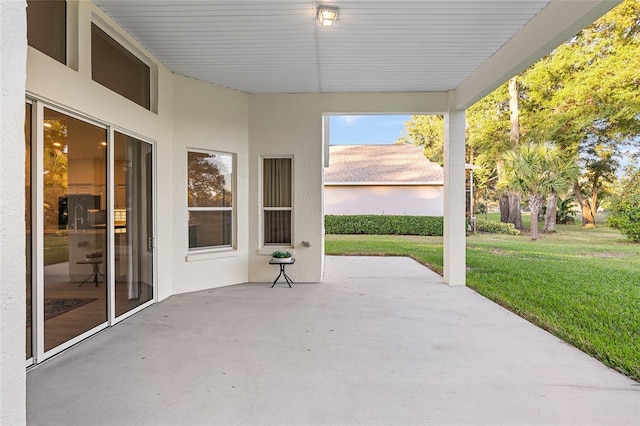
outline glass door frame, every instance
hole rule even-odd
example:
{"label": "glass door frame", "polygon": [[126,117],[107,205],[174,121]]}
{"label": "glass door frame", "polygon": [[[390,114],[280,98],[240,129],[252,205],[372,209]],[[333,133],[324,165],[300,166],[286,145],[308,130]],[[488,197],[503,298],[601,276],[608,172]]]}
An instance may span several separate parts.
{"label": "glass door frame", "polygon": [[[110,292],[108,296],[109,303],[108,308],[109,321],[110,325],[114,325],[153,304],[157,302],[157,251],[155,247],[155,242],[157,233],[156,224],[156,214],[157,210],[156,205],[156,159],[156,142],[135,133],[116,126],[112,125],[108,127],[108,137],[109,141],[108,150],[109,165],[108,169],[107,184],[111,194],[108,198],[108,206],[109,216],[108,225],[108,245],[110,249],[108,251],[108,271]],[[142,142],[150,145],[152,154],[152,162],[151,181],[152,187],[151,194],[152,222],[151,226],[153,234],[152,239],[152,285],[153,297],[148,301],[118,316],[114,315],[116,311],[115,270],[115,221],[110,219],[113,218],[115,206],[115,193],[116,189],[114,175],[113,171],[115,166],[115,132],[134,138]]]}
{"label": "glass door frame", "polygon": [[[154,244],[152,255],[153,268],[152,285],[153,297],[148,301],[117,317],[115,315],[115,240],[114,211],[115,188],[114,181],[114,131],[118,132],[150,144],[152,151],[152,219],[153,241],[157,236],[156,203],[156,145],[155,141],[122,128],[90,118],[85,115],[39,99],[35,96],[27,94],[25,102],[32,104],[31,117],[31,172],[32,176],[31,193],[32,243],[31,248],[32,260],[31,265],[32,279],[31,288],[32,296],[31,323],[32,357],[26,360],[26,367],[34,366],[59,353],[87,338],[117,323],[157,302],[157,251]],[[106,275],[106,285],[107,317],[106,321],[45,352],[44,319],[45,292],[44,287],[44,161],[42,153],[44,149],[44,108],[55,111],[106,130],[107,135],[106,184],[107,220]]]}
{"label": "glass door frame", "polygon": [[29,193],[25,192],[25,196],[30,198],[29,208],[30,223],[24,223],[31,228],[30,241],[30,259],[31,257],[30,270],[31,279],[30,286],[30,293],[31,297],[30,310],[25,316],[30,317],[31,330],[30,337],[31,357],[26,358],[26,367],[34,366],[37,356],[35,352],[37,346],[36,342],[37,338],[35,331],[38,329],[37,322],[37,307],[38,303],[36,299],[36,265],[37,263],[35,242],[36,223],[39,223],[36,218],[36,209],[34,200],[37,200],[37,178],[34,179],[35,175],[36,165],[38,155],[34,155],[36,149],[36,134],[37,123],[36,102],[32,98],[27,98],[25,104],[31,105],[29,118],[30,129],[29,152],[30,150],[29,172],[31,176],[24,176],[31,181]]}

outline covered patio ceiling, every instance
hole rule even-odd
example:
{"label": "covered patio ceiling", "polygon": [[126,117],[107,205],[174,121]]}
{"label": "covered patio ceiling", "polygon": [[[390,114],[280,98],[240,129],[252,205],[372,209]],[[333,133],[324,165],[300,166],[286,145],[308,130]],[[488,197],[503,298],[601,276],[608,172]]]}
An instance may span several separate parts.
{"label": "covered patio ceiling", "polygon": [[[187,1],[137,0],[132,1],[94,0],[96,4],[174,72],[251,94],[284,93],[379,92],[441,92],[457,89],[455,107],[464,109],[534,62],[616,5],[620,0],[422,0],[385,1],[377,0],[329,0],[321,2],[306,0],[214,0]],[[323,27],[317,23],[316,10],[320,4],[339,8],[338,20],[332,27]]]}

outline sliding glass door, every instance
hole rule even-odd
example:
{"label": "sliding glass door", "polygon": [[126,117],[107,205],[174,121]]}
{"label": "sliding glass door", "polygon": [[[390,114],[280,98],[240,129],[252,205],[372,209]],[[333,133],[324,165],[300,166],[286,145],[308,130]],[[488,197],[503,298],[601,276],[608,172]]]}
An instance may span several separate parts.
{"label": "sliding glass door", "polygon": [[26,198],[25,209],[27,245],[26,260],[26,351],[27,365],[39,362],[148,305],[154,301],[154,260],[153,145],[96,122],[50,108],[34,100],[26,102],[25,119],[25,190]]}
{"label": "sliding glass door", "polygon": [[115,131],[114,136],[114,163],[115,197],[114,203],[115,277],[115,315],[120,316],[153,299],[153,238],[152,157],[152,145]]}
{"label": "sliding glass door", "polygon": [[107,243],[106,230],[107,129],[44,107],[43,137],[44,143],[42,153],[43,169],[43,211],[44,313],[44,352],[48,351],[106,322],[107,318],[107,273],[105,265]]}

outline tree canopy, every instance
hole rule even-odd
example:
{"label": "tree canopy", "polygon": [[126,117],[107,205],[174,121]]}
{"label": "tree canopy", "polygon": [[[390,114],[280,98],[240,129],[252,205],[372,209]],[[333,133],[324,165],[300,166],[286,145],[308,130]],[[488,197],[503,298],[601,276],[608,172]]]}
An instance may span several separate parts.
{"label": "tree canopy", "polygon": [[[621,160],[631,152],[637,156],[640,149],[640,0],[626,0],[618,6],[516,77],[519,114],[517,141],[510,137],[511,127],[508,83],[504,84],[467,110],[467,161],[481,167],[475,172],[476,194],[491,193],[494,197],[503,154],[515,148],[516,143],[524,145],[540,141],[550,142],[570,156],[578,156],[581,172],[571,185],[582,212],[583,226],[595,225],[594,215],[621,167]],[[425,118],[413,116],[406,126],[408,135],[398,140],[421,146],[429,158],[439,160],[444,138],[441,132],[441,118],[436,116]]]}
{"label": "tree canopy", "polygon": [[443,165],[444,163],[444,119],[442,115],[413,115],[410,120],[405,122],[405,134],[395,142],[399,144],[408,143],[413,144],[422,148],[426,157],[431,161]]}

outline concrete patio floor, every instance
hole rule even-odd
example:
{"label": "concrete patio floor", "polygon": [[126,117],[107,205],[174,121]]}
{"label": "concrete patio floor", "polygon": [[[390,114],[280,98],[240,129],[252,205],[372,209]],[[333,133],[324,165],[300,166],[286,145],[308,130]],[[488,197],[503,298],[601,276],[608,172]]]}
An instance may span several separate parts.
{"label": "concrete patio floor", "polygon": [[[28,372],[27,380],[28,419],[29,425],[89,425],[374,424],[640,425],[640,385],[467,288],[446,286],[438,275],[407,258],[326,257],[324,284],[297,284],[293,286],[251,283],[174,296],[120,323]],[[295,266],[287,272],[295,281]]]}

